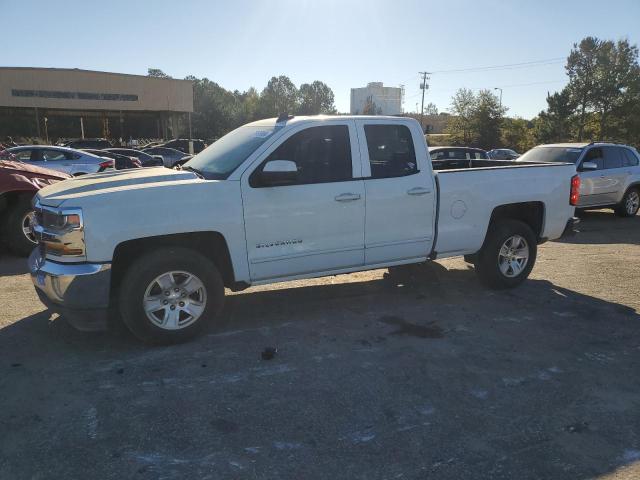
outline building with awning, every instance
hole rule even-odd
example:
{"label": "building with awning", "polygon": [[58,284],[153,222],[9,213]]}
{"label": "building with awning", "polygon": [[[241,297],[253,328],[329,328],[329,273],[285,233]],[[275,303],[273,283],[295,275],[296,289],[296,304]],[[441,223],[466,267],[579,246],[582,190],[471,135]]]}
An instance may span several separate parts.
{"label": "building with awning", "polygon": [[52,142],[59,138],[103,137],[112,139],[147,138],[171,138],[181,136],[190,136],[190,116],[193,111],[193,87],[191,81],[117,73],[58,68],[0,67],[0,139],[7,136],[38,137]]}

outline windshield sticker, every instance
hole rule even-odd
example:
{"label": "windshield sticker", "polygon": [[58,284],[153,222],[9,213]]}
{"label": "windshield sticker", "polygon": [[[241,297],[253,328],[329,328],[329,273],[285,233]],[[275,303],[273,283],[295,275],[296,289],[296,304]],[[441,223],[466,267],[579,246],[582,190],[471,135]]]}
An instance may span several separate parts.
{"label": "windshield sticker", "polygon": [[266,130],[259,130],[255,132],[254,136],[257,138],[266,138],[273,132]]}

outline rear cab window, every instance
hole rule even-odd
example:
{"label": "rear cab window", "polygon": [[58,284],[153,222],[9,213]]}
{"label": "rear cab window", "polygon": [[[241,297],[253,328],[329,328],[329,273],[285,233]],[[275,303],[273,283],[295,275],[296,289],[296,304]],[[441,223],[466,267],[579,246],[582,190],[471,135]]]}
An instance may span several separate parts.
{"label": "rear cab window", "polygon": [[418,173],[418,169],[413,139],[410,129],[406,125],[382,124],[365,124],[364,129],[369,157],[371,172],[371,178],[391,178],[411,175]]}

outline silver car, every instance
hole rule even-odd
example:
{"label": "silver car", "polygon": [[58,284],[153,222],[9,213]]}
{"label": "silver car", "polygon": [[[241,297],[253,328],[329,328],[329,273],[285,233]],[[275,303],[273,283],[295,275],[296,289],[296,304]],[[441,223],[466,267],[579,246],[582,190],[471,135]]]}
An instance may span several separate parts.
{"label": "silver car", "polygon": [[53,146],[30,145],[32,146],[20,146],[7,149],[7,151],[15,155],[17,160],[26,163],[59,171],[75,176],[92,173],[100,172],[113,167],[113,161],[82,151],[64,147]]}
{"label": "silver car", "polygon": [[633,148],[625,145],[609,143],[566,143],[543,145],[533,148],[518,158],[515,162],[541,161],[574,163],[581,181],[578,208],[613,208],[618,215],[628,217],[636,215],[640,206],[640,154]]}

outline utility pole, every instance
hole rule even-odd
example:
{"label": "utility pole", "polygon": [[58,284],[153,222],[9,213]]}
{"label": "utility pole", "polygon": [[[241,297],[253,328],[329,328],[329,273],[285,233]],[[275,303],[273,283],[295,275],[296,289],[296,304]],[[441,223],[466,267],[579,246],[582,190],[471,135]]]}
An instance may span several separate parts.
{"label": "utility pole", "polygon": [[499,87],[495,87],[494,90],[500,90],[500,101],[499,99],[500,110],[502,107],[502,99],[503,89]]}
{"label": "utility pole", "polygon": [[420,116],[420,123],[423,133],[424,133],[423,117],[424,115],[424,100],[425,92],[428,87],[427,82],[428,77],[426,76],[431,72],[419,72],[420,75],[422,75],[422,82],[420,86],[422,90],[422,100]]}

